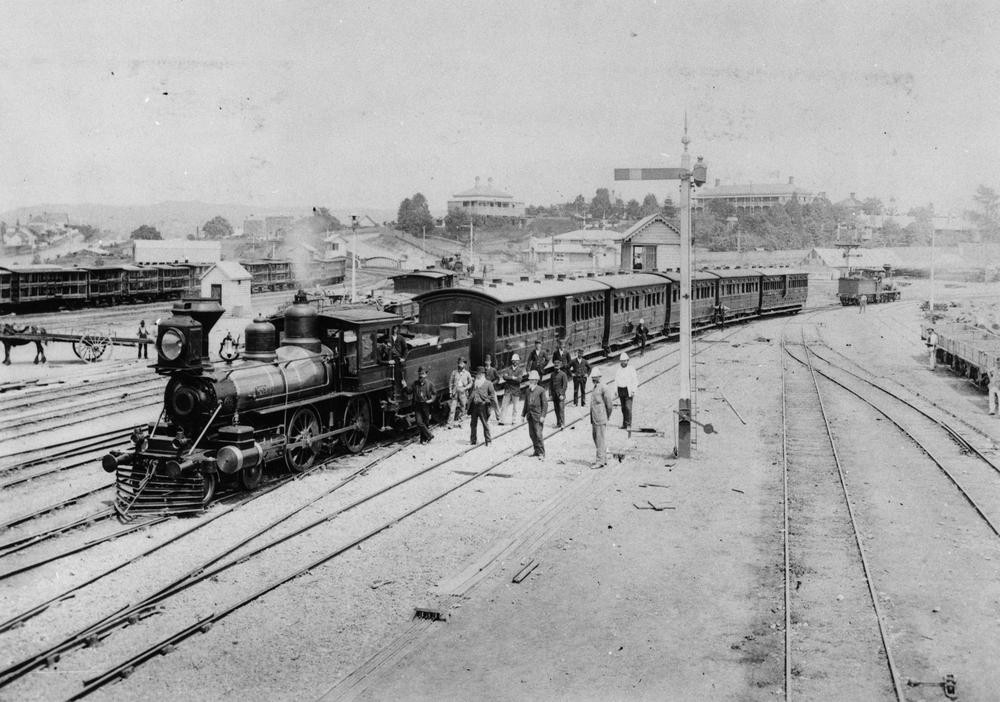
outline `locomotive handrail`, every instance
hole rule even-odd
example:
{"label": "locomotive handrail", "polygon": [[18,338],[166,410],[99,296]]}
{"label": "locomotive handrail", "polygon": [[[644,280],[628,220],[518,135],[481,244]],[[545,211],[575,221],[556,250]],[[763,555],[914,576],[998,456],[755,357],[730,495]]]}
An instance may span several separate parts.
{"label": "locomotive handrail", "polygon": [[187,453],[185,457],[189,457],[195,450],[202,439],[205,435],[217,416],[223,405],[221,401],[217,406],[212,416],[206,424],[197,439]]}

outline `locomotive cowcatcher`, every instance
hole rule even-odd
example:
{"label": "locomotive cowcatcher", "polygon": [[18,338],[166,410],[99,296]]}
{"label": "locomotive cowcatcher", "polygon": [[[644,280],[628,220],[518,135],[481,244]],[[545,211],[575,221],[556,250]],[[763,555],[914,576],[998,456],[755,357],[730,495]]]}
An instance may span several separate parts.
{"label": "locomotive cowcatcher", "polygon": [[103,469],[116,473],[116,509],[120,517],[147,514],[198,512],[210,502],[220,481],[250,490],[260,483],[266,465],[282,463],[291,473],[303,472],[337,449],[357,454],[364,449],[371,431],[399,430],[414,425],[412,398],[407,389],[416,379],[418,366],[424,366],[438,391],[438,402],[443,406],[450,372],[460,357],[469,358],[468,325],[405,326],[406,360],[394,361],[384,341],[403,318],[373,309],[342,309],[320,314],[300,295],[282,315],[266,320],[259,318],[246,327],[244,353],[237,359],[210,361],[208,333],[225,310],[213,299],[188,299],[174,304],[172,315],[158,325],[154,371],[169,378],[158,422],[134,430],[131,451],[113,451],[102,458]]}

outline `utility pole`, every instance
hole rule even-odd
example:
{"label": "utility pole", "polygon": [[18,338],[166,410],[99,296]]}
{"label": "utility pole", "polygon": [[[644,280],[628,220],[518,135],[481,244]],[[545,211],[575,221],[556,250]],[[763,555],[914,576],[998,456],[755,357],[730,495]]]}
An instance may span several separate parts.
{"label": "utility pole", "polygon": [[681,226],[680,249],[680,391],[678,400],[677,457],[689,458],[691,454],[691,351],[692,341],[691,318],[691,251],[692,241],[691,218],[691,188],[703,185],[707,179],[707,166],[700,156],[692,168],[688,151],[687,120],[685,115],[685,129],[681,141],[684,148],[680,168],[622,169],[614,169],[615,180],[680,180],[680,220]]}
{"label": "utility pole", "polygon": [[931,216],[931,255],[930,278],[929,312],[930,312],[932,323],[934,318],[934,308],[935,268],[935,229],[933,219]]}
{"label": "utility pole", "polygon": [[357,234],[359,219],[359,215],[351,214],[351,225],[353,232],[353,242],[351,254],[352,260],[352,273],[351,296],[351,303],[357,302],[357,242],[358,244]]}
{"label": "utility pole", "polygon": [[473,220],[470,218],[469,226],[470,230],[469,255],[469,260],[468,264],[467,269],[473,266],[474,246],[474,227]]}
{"label": "utility pole", "polygon": [[554,276],[555,272],[555,233],[553,232],[550,238],[550,252],[551,256],[550,267],[550,271]]}

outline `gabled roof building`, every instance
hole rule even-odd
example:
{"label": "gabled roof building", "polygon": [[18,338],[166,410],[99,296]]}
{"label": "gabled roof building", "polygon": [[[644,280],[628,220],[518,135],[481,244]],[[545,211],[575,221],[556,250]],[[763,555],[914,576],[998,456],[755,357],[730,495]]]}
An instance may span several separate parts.
{"label": "gabled roof building", "polygon": [[746,213],[760,212],[773,207],[784,205],[796,197],[801,204],[808,204],[817,198],[820,194],[796,186],[793,177],[789,177],[787,184],[751,183],[747,184],[721,185],[717,178],[714,187],[698,189],[692,193],[692,206],[695,211],[702,211],[711,202],[723,202],[733,207],[739,212]]}
{"label": "gabled roof building", "polygon": [[474,188],[453,195],[453,199],[448,201],[447,205],[449,210],[460,210],[470,217],[501,217],[516,220],[523,220],[525,213],[524,202],[516,201],[513,196],[493,187],[493,179],[489,178],[485,187],[481,185],[480,178],[476,176]]}

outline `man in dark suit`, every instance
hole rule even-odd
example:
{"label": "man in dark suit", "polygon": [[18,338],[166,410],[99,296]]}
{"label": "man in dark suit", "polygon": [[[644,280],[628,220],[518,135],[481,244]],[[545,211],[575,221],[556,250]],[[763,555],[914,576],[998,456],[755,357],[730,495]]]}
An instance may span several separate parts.
{"label": "man in dark suit", "polygon": [[573,379],[574,391],[573,397],[575,405],[586,406],[586,386],[587,380],[591,373],[591,368],[589,363],[582,355],[582,349],[576,349],[576,356],[570,363],[570,373]]}
{"label": "man in dark suit", "polygon": [[547,412],[547,402],[545,389],[539,385],[540,376],[537,371],[531,370],[528,376],[528,387],[525,393],[524,404],[521,416],[527,418],[528,428],[534,451],[533,455],[544,461],[545,453],[543,439],[543,428],[544,418]]}
{"label": "man in dark suit", "polygon": [[420,435],[420,444],[429,443],[433,439],[433,435],[428,429],[431,413],[431,406],[436,400],[436,390],[433,384],[427,377],[427,371],[422,365],[418,370],[418,379],[412,388],[413,394],[415,419]]}
{"label": "man in dark suit", "polygon": [[544,375],[546,366],[548,363],[548,357],[541,345],[541,341],[537,339],[534,342],[534,348],[529,354],[526,363],[526,369],[529,373],[533,370],[539,374],[539,379]]}
{"label": "man in dark suit", "polygon": [[562,360],[556,357],[553,361],[553,369],[549,382],[549,386],[552,402],[556,417],[556,427],[561,429],[564,425],[564,416],[565,398],[569,383],[569,379],[562,367]]}
{"label": "man in dark suit", "polygon": [[553,353],[550,361],[554,364],[557,359],[561,361],[564,369],[567,368],[570,361],[571,360],[569,352],[564,347],[564,343],[562,339],[557,339],[557,348]]}

